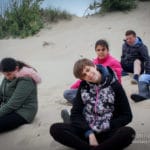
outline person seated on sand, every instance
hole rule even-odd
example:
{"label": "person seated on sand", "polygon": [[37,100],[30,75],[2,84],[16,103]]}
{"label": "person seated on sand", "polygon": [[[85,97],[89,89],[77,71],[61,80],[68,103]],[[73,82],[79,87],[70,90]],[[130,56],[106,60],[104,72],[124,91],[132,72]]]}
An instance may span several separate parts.
{"label": "person seated on sand", "polygon": [[[108,66],[112,68],[115,72],[117,76],[120,83],[121,83],[121,74],[122,70],[120,62],[115,58],[114,57],[110,55],[109,50],[109,46],[107,41],[102,39],[98,40],[95,44],[95,51],[97,55],[97,57],[92,61],[96,64],[102,64],[104,66]],[[69,90],[65,90],[63,94],[65,99],[70,102],[73,103],[75,97],[79,86],[81,81],[82,80],[78,80],[73,84],[72,84]]]}
{"label": "person seated on sand", "polygon": [[133,80],[132,78],[131,83],[136,84],[138,83],[139,75],[143,73],[144,71],[146,72],[150,69],[147,67],[147,63],[149,63],[150,61],[148,50],[146,45],[144,45],[140,37],[137,37],[135,31],[131,30],[127,30],[125,34],[126,38],[124,41],[122,48],[121,63],[123,70],[123,74],[127,72],[132,73],[133,73]]}
{"label": "person seated on sand", "polygon": [[0,133],[14,129],[24,124],[32,122],[37,112],[38,107],[37,96],[37,85],[41,80],[40,76],[38,76],[38,75],[34,69],[24,63],[20,61],[18,61],[13,58],[3,58],[0,63],[0,70],[4,76],[4,78],[2,81],[0,88]]}
{"label": "person seated on sand", "polygon": [[131,94],[131,98],[134,102],[138,102],[148,99],[150,99],[150,88],[149,90],[150,82],[150,74],[142,74],[139,78],[138,88],[139,90],[138,94]]}
{"label": "person seated on sand", "polygon": [[105,67],[101,65],[95,65],[91,60],[87,59],[79,59],[74,65],[73,71],[76,78],[82,80],[78,89],[77,95],[75,99],[71,110],[70,123],[55,123],[51,125],[50,129],[50,133],[53,138],[58,142],[66,146],[73,148],[77,150],[106,150],[111,149],[116,150],[120,150],[130,145],[135,137],[135,132],[133,128],[125,126],[132,121],[132,114],[130,106],[127,97],[123,88],[116,78],[115,74],[110,67]]}

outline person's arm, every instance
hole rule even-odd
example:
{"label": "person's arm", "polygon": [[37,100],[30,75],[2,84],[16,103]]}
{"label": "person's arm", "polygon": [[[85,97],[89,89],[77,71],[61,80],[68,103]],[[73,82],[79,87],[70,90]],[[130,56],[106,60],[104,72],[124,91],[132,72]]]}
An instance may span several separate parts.
{"label": "person's arm", "polygon": [[142,56],[144,63],[145,73],[150,73],[150,60],[149,56],[148,49],[144,44],[142,47],[141,46],[139,50],[140,56]]}
{"label": "person's arm", "polygon": [[81,82],[82,81],[78,79],[77,81],[70,86],[71,89],[75,89],[79,88]]}
{"label": "person's arm", "polygon": [[90,133],[92,134],[89,134],[89,144],[92,146],[97,146],[98,144],[98,142],[94,133]]}
{"label": "person's arm", "polygon": [[2,90],[0,85],[0,106],[2,102]]}
{"label": "person's arm", "polygon": [[121,76],[122,68],[120,62],[116,60],[113,60],[110,65],[110,69],[111,67],[112,69],[116,74],[120,83],[121,83]]}
{"label": "person's arm", "polygon": [[118,128],[126,125],[131,122],[132,118],[132,114],[131,109],[129,104],[128,99],[124,90],[120,83],[119,83],[116,81],[117,82],[113,83],[112,87],[115,93],[115,105],[114,103],[115,109],[113,115],[113,117],[110,122],[110,128]]}
{"label": "person's arm", "polygon": [[14,111],[18,109],[23,105],[27,98],[35,87],[36,86],[34,82],[33,82],[31,78],[20,78],[17,84],[16,88],[14,92],[10,98],[7,103],[3,104],[0,108],[0,116],[3,116]]}
{"label": "person's arm", "polygon": [[[91,130],[91,129],[88,124],[83,115],[83,112],[84,106],[83,102],[81,98],[81,94],[80,89],[81,91],[81,84],[77,92],[76,98],[74,100],[73,106],[71,110],[71,114],[70,118],[72,126],[76,127],[77,128],[82,130],[82,131],[84,130],[85,132],[89,130]],[[82,85],[82,82],[81,83]]]}
{"label": "person's arm", "polygon": [[90,127],[89,126],[83,115],[83,111],[84,105],[81,98],[81,94],[80,92],[81,88],[79,87],[76,98],[75,98],[73,106],[71,110],[71,114],[70,118],[71,122],[71,125],[80,130],[82,131],[80,132],[84,132],[84,136],[89,139],[89,144],[92,146],[97,146],[98,144],[97,140],[94,133]]}
{"label": "person's arm", "polygon": [[2,87],[3,79],[0,86],[0,106],[2,101],[3,100]]}
{"label": "person's arm", "polygon": [[125,42],[122,46],[122,51],[121,58],[121,62],[124,61],[126,53],[126,49]]}

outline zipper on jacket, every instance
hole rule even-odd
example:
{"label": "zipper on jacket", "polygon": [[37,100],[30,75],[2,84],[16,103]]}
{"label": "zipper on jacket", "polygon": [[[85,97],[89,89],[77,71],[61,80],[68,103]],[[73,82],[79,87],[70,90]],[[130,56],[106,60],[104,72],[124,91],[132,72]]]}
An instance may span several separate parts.
{"label": "zipper on jacket", "polygon": [[94,107],[94,110],[95,114],[93,122],[91,124],[92,128],[94,124],[94,123],[97,119],[97,111],[98,97],[99,91],[98,90],[98,86],[96,86],[96,99]]}

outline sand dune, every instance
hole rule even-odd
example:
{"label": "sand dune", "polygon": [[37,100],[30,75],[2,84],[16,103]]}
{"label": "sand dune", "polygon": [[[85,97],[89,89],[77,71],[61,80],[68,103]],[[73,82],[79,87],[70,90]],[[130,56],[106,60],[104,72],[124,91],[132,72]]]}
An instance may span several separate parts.
{"label": "sand dune", "polygon": [[[72,74],[72,68],[74,63],[78,58],[85,57],[92,59],[96,56],[94,49],[95,41],[101,38],[108,40],[110,47],[110,51],[112,55],[119,59],[121,54],[121,48],[125,31],[129,29],[134,29],[143,40],[150,50],[150,19],[148,19],[150,15],[150,2],[142,2],[138,8],[130,12],[118,12],[107,14],[103,16],[96,15],[86,18],[79,18],[75,17],[70,21],[62,21],[56,24],[50,25],[35,36],[24,39],[12,39],[0,40],[0,46],[1,52],[0,59],[7,56],[15,57],[32,65],[39,71],[43,79],[43,83],[39,85],[39,110],[35,120],[32,124],[23,126],[16,130],[6,133],[0,135],[0,145],[2,150],[42,150],[60,150],[69,149],[55,142],[49,135],[49,126],[55,122],[61,121],[60,114],[60,110],[64,108],[70,110],[71,106],[68,106],[62,95],[64,89],[69,88],[69,86],[75,79]],[[131,146],[126,149],[131,150],[139,150],[143,149],[148,150],[150,149],[150,128],[149,130],[150,120],[149,114],[150,112],[150,101],[146,101],[136,104],[129,99],[133,112],[134,118],[131,126],[135,128],[137,132],[137,137]],[[130,98],[130,94],[137,91],[137,85],[130,85],[130,76],[126,77],[123,77],[123,85],[127,93]],[[1,74],[0,78],[2,78]]]}

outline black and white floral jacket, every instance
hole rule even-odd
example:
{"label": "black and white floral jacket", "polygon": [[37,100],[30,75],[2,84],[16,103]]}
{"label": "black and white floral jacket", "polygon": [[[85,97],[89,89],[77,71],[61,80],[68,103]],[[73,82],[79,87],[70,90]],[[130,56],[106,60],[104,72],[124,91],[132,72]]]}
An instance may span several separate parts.
{"label": "black and white floral jacket", "polygon": [[82,81],[78,90],[76,98],[75,98],[73,106],[71,110],[71,125],[85,132],[92,130],[92,131],[97,133],[104,132],[110,129],[118,128],[124,126],[129,123],[132,119],[132,115],[131,111],[126,94],[125,94],[124,90],[121,85],[118,81],[113,71],[108,67],[104,67],[101,65],[97,65],[97,69],[101,72],[102,76],[102,81],[99,85]]}

